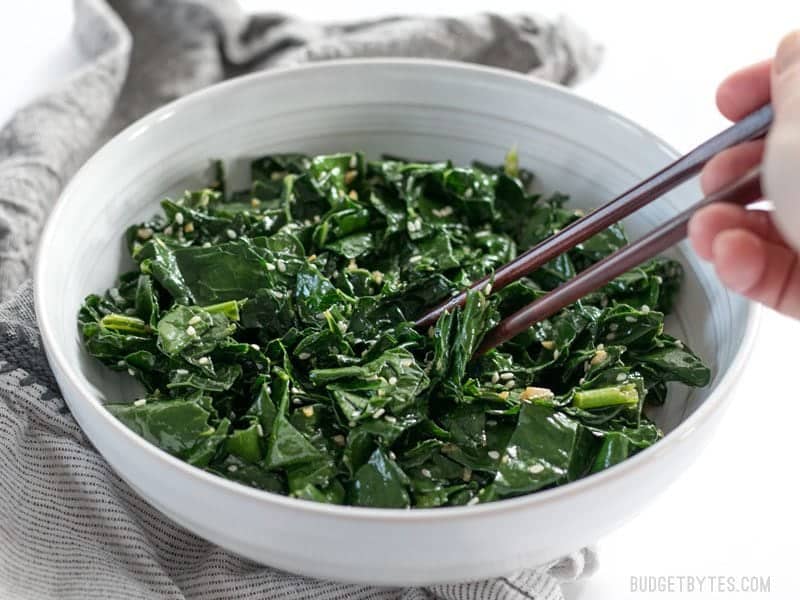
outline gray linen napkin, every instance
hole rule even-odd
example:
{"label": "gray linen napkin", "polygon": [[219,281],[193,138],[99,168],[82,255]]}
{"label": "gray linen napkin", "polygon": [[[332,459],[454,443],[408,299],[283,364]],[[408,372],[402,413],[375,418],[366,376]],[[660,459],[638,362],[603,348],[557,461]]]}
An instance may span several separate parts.
{"label": "gray linen napkin", "polygon": [[314,24],[275,14],[245,15],[234,0],[76,0],[76,36],[91,61],[65,84],[18,112],[0,132],[0,301],[0,390],[0,597],[7,600],[49,598],[81,599],[284,598],[399,600],[448,599],[563,599],[561,584],[592,573],[597,563],[593,552],[584,549],[553,563],[494,580],[426,588],[390,589],[321,582],[281,572],[232,555],[170,522],[125,485],[98,455],[70,415],[43,355],[32,305],[30,269],[40,229],[61,188],[90,153],[122,127],[164,102],[231,76],[259,69],[344,57],[407,56],[453,59],[504,67],[569,85],[595,69],[600,50],[567,20],[548,22],[537,17],[484,15],[460,19],[399,17],[337,25]]}

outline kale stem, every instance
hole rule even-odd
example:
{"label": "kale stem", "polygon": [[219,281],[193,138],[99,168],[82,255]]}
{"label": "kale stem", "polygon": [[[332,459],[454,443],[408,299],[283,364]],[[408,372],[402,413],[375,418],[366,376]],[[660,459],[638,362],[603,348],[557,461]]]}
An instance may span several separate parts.
{"label": "kale stem", "polygon": [[636,405],[639,401],[638,393],[634,384],[628,384],[626,385],[576,391],[573,396],[573,405],[578,408],[585,409],[600,408],[609,406],[624,405]]}
{"label": "kale stem", "polygon": [[100,325],[105,329],[138,335],[148,335],[151,331],[150,327],[143,319],[122,314],[112,313],[104,316],[100,321]]}
{"label": "kale stem", "polygon": [[229,319],[233,321],[239,321],[240,316],[239,312],[240,304],[237,300],[232,300],[204,307],[201,308],[209,313],[222,313]]}

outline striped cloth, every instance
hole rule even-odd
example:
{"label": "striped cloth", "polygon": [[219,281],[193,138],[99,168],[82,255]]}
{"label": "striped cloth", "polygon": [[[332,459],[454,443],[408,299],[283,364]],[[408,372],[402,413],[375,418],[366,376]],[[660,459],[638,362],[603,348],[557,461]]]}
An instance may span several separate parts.
{"label": "striped cloth", "polygon": [[288,574],[234,556],[174,524],[140,498],[112,472],[70,416],[43,354],[34,315],[29,274],[37,238],[47,213],[71,174],[99,144],[137,117],[178,96],[240,73],[282,65],[353,56],[412,56],[457,59],[502,66],[569,85],[596,68],[600,50],[567,21],[548,22],[538,18],[483,15],[470,18],[392,18],[340,25],[319,25],[277,15],[244,15],[234,0],[116,0],[76,0],[76,37],[90,61],[58,89],[20,111],[0,132],[0,301],[0,387],[0,598],[6,600],[51,598],[68,599],[183,599],[284,598],[334,600],[525,599],[562,600],[561,584],[592,573],[596,556],[584,549],[553,563],[495,580],[425,588],[391,589],[323,582]]}

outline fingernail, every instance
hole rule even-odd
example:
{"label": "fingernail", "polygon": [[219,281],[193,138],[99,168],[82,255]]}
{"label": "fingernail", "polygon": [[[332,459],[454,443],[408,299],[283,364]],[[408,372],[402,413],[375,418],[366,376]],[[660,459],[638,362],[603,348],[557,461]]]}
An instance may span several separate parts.
{"label": "fingernail", "polygon": [[800,30],[787,34],[781,41],[776,52],[774,63],[775,73],[779,74],[787,70],[793,65],[800,63]]}

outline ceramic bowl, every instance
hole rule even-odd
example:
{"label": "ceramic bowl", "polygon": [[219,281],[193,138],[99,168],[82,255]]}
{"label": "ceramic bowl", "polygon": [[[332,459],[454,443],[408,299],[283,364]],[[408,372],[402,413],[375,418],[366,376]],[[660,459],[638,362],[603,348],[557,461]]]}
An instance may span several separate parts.
{"label": "ceramic bowl", "polygon": [[[309,576],[369,584],[419,585],[500,575],[547,561],[598,539],[636,514],[683,472],[702,449],[719,420],[753,339],[755,309],[717,283],[711,270],[682,245],[671,251],[686,267],[686,282],[668,329],[685,340],[711,365],[714,380],[707,388],[691,391],[675,385],[666,406],[653,416],[668,434],[663,440],[621,464],[600,473],[554,489],[484,505],[407,511],[324,505],[275,495],[219,478],[181,462],[131,432],[104,409],[102,403],[131,395],[125,377],[109,372],[83,352],[75,319],[84,296],[107,289],[128,261],[121,236],[127,225],[155,214],[162,196],[203,185],[209,157],[226,159],[235,181],[244,173],[248,158],[274,151],[321,153],[360,149],[375,157],[384,152],[416,158],[499,163],[510,146],[517,145],[521,164],[535,171],[543,187],[571,193],[575,207],[591,208],[607,200],[668,163],[676,154],[668,145],[631,121],[558,87],[500,70],[442,62],[399,60],[355,60],[279,70],[236,79],[198,92],[153,112],[119,134],[88,161],[63,192],[43,234],[35,274],[36,310],[48,359],[70,409],[89,438],[117,473],[148,501],[173,520],[218,545],[262,563]],[[700,198],[695,185],[685,185],[625,221],[634,238]]]}

